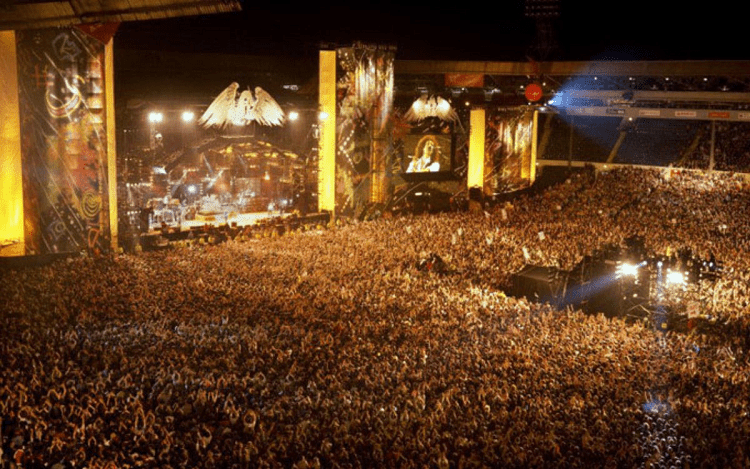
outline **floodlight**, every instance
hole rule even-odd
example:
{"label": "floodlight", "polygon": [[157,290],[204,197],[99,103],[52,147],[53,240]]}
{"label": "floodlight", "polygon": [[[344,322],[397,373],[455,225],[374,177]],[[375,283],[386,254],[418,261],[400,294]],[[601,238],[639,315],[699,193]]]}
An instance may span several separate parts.
{"label": "floodlight", "polygon": [[627,263],[623,263],[618,267],[617,271],[618,277],[631,276],[635,277],[638,272],[638,267],[639,266]]}
{"label": "floodlight", "polygon": [[669,271],[666,276],[666,280],[668,284],[674,284],[681,285],[686,283],[684,273],[677,271]]}

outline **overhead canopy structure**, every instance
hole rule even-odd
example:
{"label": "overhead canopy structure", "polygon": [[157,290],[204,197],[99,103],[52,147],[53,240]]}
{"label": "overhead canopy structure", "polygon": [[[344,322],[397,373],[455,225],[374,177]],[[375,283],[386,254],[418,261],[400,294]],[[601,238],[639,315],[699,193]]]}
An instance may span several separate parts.
{"label": "overhead canopy structure", "polygon": [[240,0],[51,0],[11,0],[0,4],[0,30],[11,30],[70,26],[86,23],[103,23],[148,20],[187,16],[235,12],[241,10]]}

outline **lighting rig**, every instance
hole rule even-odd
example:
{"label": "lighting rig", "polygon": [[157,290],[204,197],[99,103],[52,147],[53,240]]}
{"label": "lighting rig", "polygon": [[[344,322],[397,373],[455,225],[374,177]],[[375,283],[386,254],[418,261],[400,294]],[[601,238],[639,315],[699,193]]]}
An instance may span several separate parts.
{"label": "lighting rig", "polygon": [[[602,313],[609,317],[621,317],[632,320],[649,320],[661,329],[673,329],[682,327],[687,321],[689,305],[696,303],[703,284],[717,279],[721,275],[722,267],[712,254],[707,260],[694,255],[690,249],[681,249],[670,255],[648,256],[642,237],[633,236],[625,240],[624,246],[608,245],[583,258],[571,271],[565,271],[551,267],[527,266],[513,277],[513,295],[552,304],[561,308],[569,305],[591,313]],[[544,272],[542,276],[531,273]]]}

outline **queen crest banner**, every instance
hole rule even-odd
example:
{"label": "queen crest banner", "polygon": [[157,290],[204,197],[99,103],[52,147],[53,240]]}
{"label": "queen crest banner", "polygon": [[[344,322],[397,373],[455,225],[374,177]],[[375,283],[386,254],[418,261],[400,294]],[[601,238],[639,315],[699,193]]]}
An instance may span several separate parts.
{"label": "queen crest banner", "polygon": [[25,30],[17,32],[17,48],[21,142],[26,254],[39,254],[88,250],[96,253],[109,247],[107,168],[107,146],[104,104],[104,44],[76,29]]}

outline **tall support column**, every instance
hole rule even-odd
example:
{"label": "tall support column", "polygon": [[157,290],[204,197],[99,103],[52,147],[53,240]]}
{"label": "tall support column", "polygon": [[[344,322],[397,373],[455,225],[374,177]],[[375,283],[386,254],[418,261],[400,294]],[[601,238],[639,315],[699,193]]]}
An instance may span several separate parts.
{"label": "tall support column", "polygon": [[618,138],[615,144],[611,150],[606,163],[610,164],[613,163],[622,144],[627,136],[627,131],[620,131]]}
{"label": "tall support column", "polygon": [[569,127],[570,130],[569,135],[568,158],[568,168],[570,169],[572,166],[572,158],[574,142],[574,130],[575,116],[573,115],[570,122]]}
{"label": "tall support column", "polygon": [[325,118],[320,121],[319,157],[318,166],[318,211],[329,211],[335,216],[335,172],[336,128],[336,51],[320,51],[319,78],[319,102],[320,112],[325,114]]}
{"label": "tall support column", "polygon": [[467,181],[468,188],[479,187],[484,191],[484,176],[485,154],[485,129],[486,123],[485,110],[479,108],[470,110],[470,127],[469,150]]}
{"label": "tall support column", "polygon": [[711,120],[711,137],[710,144],[709,167],[709,171],[713,171],[715,164],[715,153],[716,131],[716,120]]}
{"label": "tall support column", "polygon": [[535,110],[533,114],[531,134],[531,151],[529,163],[527,169],[526,168],[527,174],[525,176],[531,185],[535,181],[536,165],[538,146],[537,142],[538,140],[538,121],[539,111]]}
{"label": "tall support column", "polygon": [[24,255],[24,216],[20,121],[18,79],[16,51],[16,39],[14,31],[0,31],[0,256],[17,256]]}
{"label": "tall support column", "polygon": [[107,144],[107,157],[109,213],[109,224],[111,239],[111,248],[115,254],[118,250],[118,207],[117,188],[116,143],[114,87],[113,38],[106,44],[104,49],[105,97],[106,126]]}

